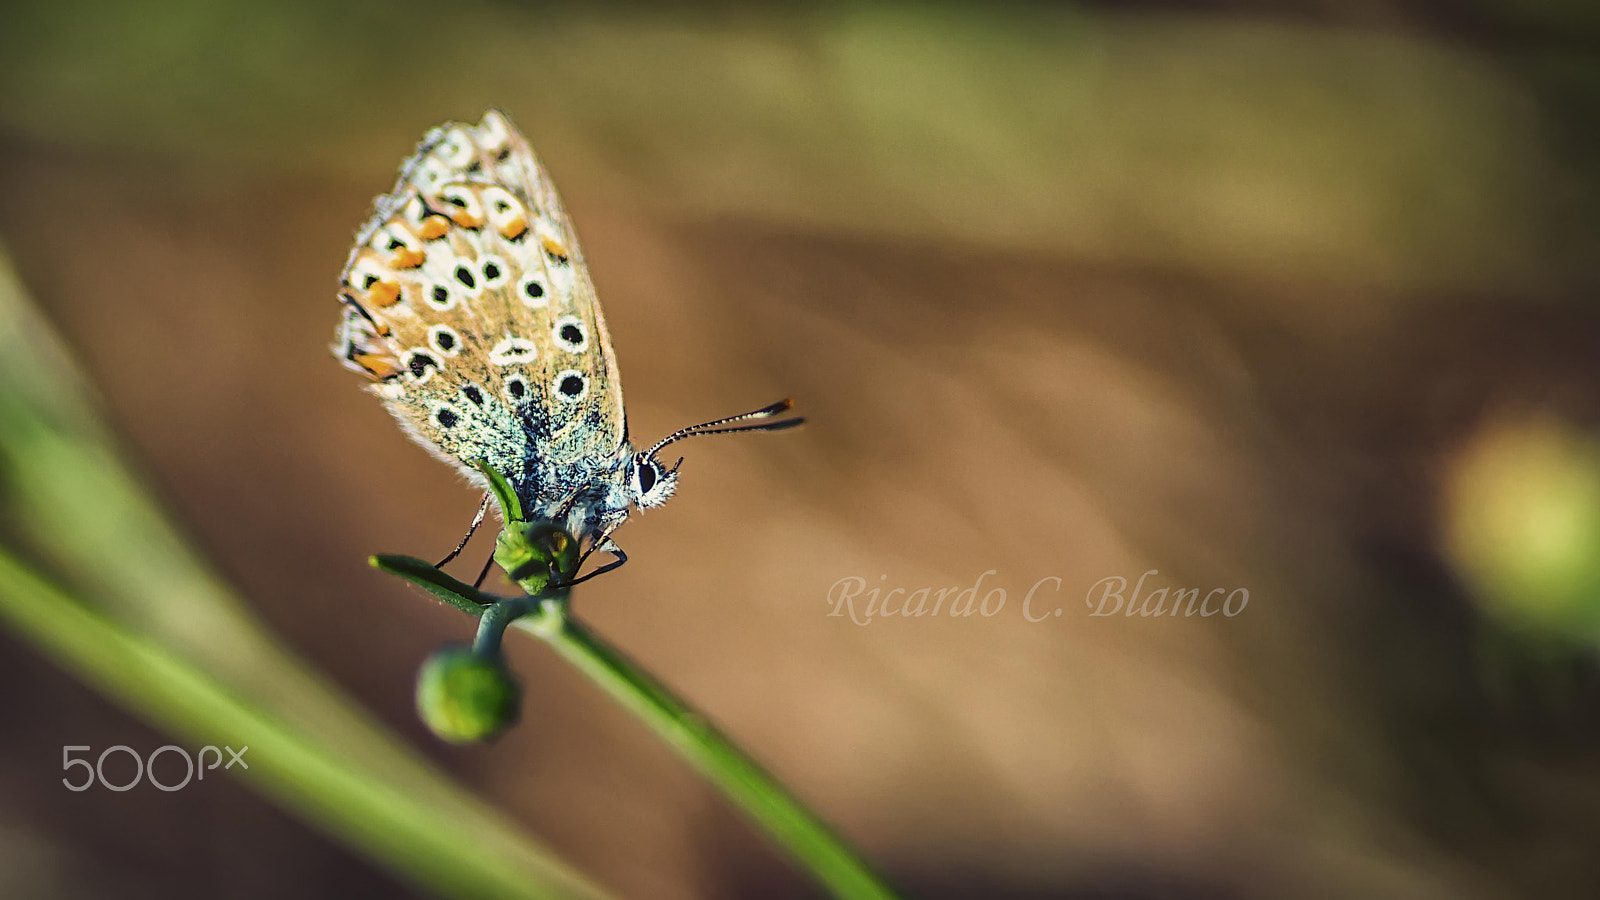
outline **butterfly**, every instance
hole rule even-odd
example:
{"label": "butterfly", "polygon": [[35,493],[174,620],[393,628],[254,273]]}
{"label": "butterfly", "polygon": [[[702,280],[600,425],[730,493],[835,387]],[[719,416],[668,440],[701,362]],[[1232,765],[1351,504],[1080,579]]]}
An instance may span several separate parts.
{"label": "butterfly", "polygon": [[599,549],[614,559],[584,578],[614,569],[628,560],[611,536],[635,508],[659,507],[675,493],[681,458],[668,469],[656,455],[675,441],[706,434],[777,430],[801,424],[802,418],[777,418],[793,404],[789,401],[675,431],[643,451],[630,442],[615,351],[574,229],[546,170],[507,116],[491,109],[476,126],[451,122],[430,131],[400,170],[394,190],[377,198],[344,267],[339,294],[344,312],[334,353],[349,367],[370,379],[370,387],[413,439],[487,491],[465,539],[439,566],[455,558],[481,522],[490,499],[480,463],[506,477],[528,519],[556,523],[578,540],[585,558]]}

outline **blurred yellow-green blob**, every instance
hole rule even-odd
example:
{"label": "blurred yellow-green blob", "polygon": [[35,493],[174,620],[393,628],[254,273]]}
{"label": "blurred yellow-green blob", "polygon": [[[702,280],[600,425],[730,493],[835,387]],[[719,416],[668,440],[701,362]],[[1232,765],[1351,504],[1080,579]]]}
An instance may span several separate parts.
{"label": "blurred yellow-green blob", "polygon": [[479,742],[493,739],[517,721],[520,704],[520,689],[499,660],[478,657],[468,647],[445,647],[428,657],[420,672],[417,687],[417,706],[422,719],[439,738],[455,743]]}
{"label": "blurred yellow-green blob", "polygon": [[1488,609],[1509,624],[1588,642],[1600,638],[1600,440],[1554,419],[1528,418],[1490,425],[1473,438],[1455,464],[1448,487],[1446,537],[1452,562]]}

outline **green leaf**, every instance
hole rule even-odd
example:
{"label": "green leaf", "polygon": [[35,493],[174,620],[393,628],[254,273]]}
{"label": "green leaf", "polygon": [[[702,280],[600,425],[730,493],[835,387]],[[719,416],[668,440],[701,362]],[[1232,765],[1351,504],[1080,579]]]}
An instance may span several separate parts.
{"label": "green leaf", "polygon": [[411,556],[391,554],[378,554],[369,558],[370,564],[379,569],[402,578],[422,588],[434,596],[463,611],[476,616],[480,615],[499,598],[481,591],[455,579],[424,560]]}
{"label": "green leaf", "polygon": [[491,491],[500,507],[503,520],[508,527],[525,521],[518,497],[503,474],[491,467],[486,460],[478,460],[476,466],[489,481]]}

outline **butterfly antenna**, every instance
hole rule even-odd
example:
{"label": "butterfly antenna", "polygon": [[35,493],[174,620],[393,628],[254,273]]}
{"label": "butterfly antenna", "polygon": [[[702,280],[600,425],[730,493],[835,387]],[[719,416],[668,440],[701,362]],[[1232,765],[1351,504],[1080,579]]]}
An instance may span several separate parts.
{"label": "butterfly antenna", "polygon": [[681,429],[665,437],[643,455],[651,459],[659,450],[672,443],[690,437],[713,434],[782,430],[802,424],[805,420],[801,417],[771,421],[762,421],[749,424],[734,424],[751,420],[770,419],[792,408],[794,402],[788,398],[751,412],[723,418]]}

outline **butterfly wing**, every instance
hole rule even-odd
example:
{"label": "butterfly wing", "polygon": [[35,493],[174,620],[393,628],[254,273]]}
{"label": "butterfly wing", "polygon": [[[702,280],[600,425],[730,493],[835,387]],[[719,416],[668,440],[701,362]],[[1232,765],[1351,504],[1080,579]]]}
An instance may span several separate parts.
{"label": "butterfly wing", "polygon": [[374,215],[361,231],[345,269],[340,295],[347,307],[337,355],[373,380],[372,388],[417,441],[480,481],[473,464],[480,458],[509,477],[525,500],[540,508],[563,501],[628,454],[618,367],[597,298],[572,225],[548,176],[524,138],[503,114],[491,110],[477,126],[451,123],[431,131],[403,167],[394,191],[376,201]]}

